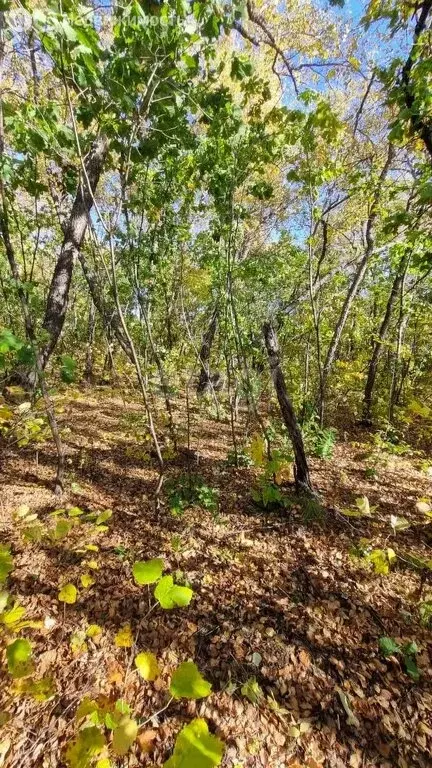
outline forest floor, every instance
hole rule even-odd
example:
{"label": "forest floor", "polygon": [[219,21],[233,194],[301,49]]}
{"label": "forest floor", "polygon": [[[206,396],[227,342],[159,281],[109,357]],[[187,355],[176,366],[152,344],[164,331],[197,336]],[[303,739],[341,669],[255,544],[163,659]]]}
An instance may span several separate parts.
{"label": "forest floor", "polygon": [[[0,683],[0,766],[63,766],[65,745],[76,735],[75,708],[84,697],[109,701],[126,698],[138,718],[144,721],[166,705],[168,676],[179,662],[191,658],[214,687],[211,696],[196,702],[175,701],[142,729],[138,742],[118,766],[162,765],[172,752],[175,737],[183,725],[199,714],[226,744],[223,767],[283,768],[404,768],[432,766],[432,648],[430,631],[420,624],[419,601],[432,600],[432,587],[424,584],[406,552],[432,559],[432,521],[415,505],[419,499],[432,496],[432,477],[423,470],[421,457],[380,454],[377,477],[367,471],[371,436],[364,432],[339,437],[332,460],[311,460],[313,481],[322,498],[322,512],[295,504],[288,512],[269,512],[254,505],[250,495],[260,470],[228,466],[226,459],[231,442],[229,424],[192,414],[192,447],[197,450],[194,471],[220,493],[218,514],[195,506],[173,516],[167,503],[156,512],[151,495],[158,475],[133,438],[139,403],[126,403],[116,394],[97,390],[65,396],[60,417],[67,449],[67,492],[60,503],[51,490],[55,458],[49,446],[39,448],[38,461],[30,448],[9,451],[3,458],[0,481],[0,542],[11,544],[14,563],[8,587],[26,609],[26,618],[41,623],[24,631],[32,643],[38,674],[52,679],[56,695],[40,703],[25,694],[19,696],[5,673]],[[162,556],[166,570],[192,586],[195,595],[188,609],[149,610],[150,592],[132,581],[132,562]],[[104,532],[92,522],[81,522],[60,540],[25,541],[15,511],[26,504],[44,526],[53,524],[52,511],[75,506],[86,511],[114,510]],[[401,644],[416,641],[419,681],[407,676],[401,654],[384,658],[378,646],[383,635]],[[387,574],[377,574],[372,564],[352,551],[363,538],[385,552],[390,548],[399,555]],[[142,682],[132,664],[136,652],[153,650],[163,670],[156,682]],[[375,509],[369,517],[345,517],[339,510],[355,507],[355,498],[366,495]],[[66,581],[79,586],[77,603],[62,605],[56,595]],[[136,645],[116,648],[115,634],[129,622]],[[186,472],[185,454],[167,460],[169,479]],[[80,575],[90,570],[95,584],[81,588]],[[406,518],[405,530],[394,530],[390,517]],[[98,624],[103,632],[92,638],[85,636],[88,626]],[[184,402],[178,401],[176,417],[184,419]],[[98,551],[85,550],[89,543],[98,547]]]}

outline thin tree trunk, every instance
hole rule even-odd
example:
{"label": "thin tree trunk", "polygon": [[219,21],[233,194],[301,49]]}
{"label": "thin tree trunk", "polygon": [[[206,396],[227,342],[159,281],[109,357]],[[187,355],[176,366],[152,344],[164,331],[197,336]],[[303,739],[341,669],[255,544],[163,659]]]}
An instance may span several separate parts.
{"label": "thin tree trunk", "polygon": [[108,150],[108,139],[104,136],[99,136],[94,142],[92,147],[84,162],[85,172],[80,179],[75,198],[69,218],[65,226],[64,237],[59,256],[55,266],[49,290],[43,325],[49,336],[49,340],[41,351],[41,360],[43,367],[45,367],[56,345],[62,331],[66,314],[70,287],[74,265],[76,258],[80,251],[88,224],[96,189],[101,175]]}
{"label": "thin tree trunk", "polygon": [[292,404],[288,394],[284,376],[280,364],[279,348],[276,334],[270,323],[266,322],[263,326],[263,334],[269,362],[270,369],[282,416],[293,446],[295,458],[295,478],[297,490],[304,490],[309,493],[313,492],[305,450],[302,436]]}
{"label": "thin tree trunk", "polygon": [[141,292],[139,287],[137,278],[135,278],[135,283],[137,295],[143,318],[151,351],[157,367],[161,388],[163,393],[167,412],[170,434],[173,445],[175,451],[177,451],[177,437],[174,422],[173,411],[169,393],[169,386],[161,356],[154,342],[148,310],[144,303]]}
{"label": "thin tree trunk", "polygon": [[386,160],[380,174],[379,178],[372,201],[366,226],[365,234],[366,246],[363,256],[358,265],[346,297],[330,343],[323,367],[323,390],[325,395],[327,380],[333,364],[340,342],[341,337],[353,303],[358,293],[363,281],[368,265],[369,260],[373,252],[375,243],[374,228],[378,214],[378,206],[383,184],[391,165],[395,151],[393,145],[389,144]]}
{"label": "thin tree trunk", "polygon": [[[14,249],[10,235],[9,220],[5,188],[2,180],[0,177],[0,230],[11,272],[16,284],[22,310],[26,334],[34,353],[37,379],[41,390],[48,421],[57,452],[57,466],[55,482],[55,494],[61,494],[63,490],[65,457],[63,445],[60,435],[53,405],[46,383],[43,370],[42,356],[38,347],[32,318],[26,293],[22,284]],[[3,65],[5,50],[4,35],[5,23],[4,12],[0,12],[0,59],[1,81],[3,77]],[[5,148],[2,99],[0,97],[0,158],[3,158]]]}
{"label": "thin tree trunk", "polygon": [[197,394],[202,394],[211,386],[210,369],[210,362],[211,350],[215,335],[218,323],[219,311],[218,305],[215,307],[208,327],[203,335],[201,347],[199,353],[201,368],[200,374],[197,386]]}
{"label": "thin tree trunk", "polygon": [[394,420],[394,409],[398,399],[398,377],[399,373],[401,352],[404,333],[407,323],[408,317],[405,313],[404,296],[404,282],[403,280],[400,287],[399,314],[397,328],[397,340],[389,397],[389,420],[392,424]]}
{"label": "thin tree trunk", "polygon": [[86,353],[86,358],[84,374],[83,378],[87,383],[91,383],[93,380],[93,348],[95,335],[96,319],[96,308],[92,298],[90,302],[88,318],[88,333]]}
{"label": "thin tree trunk", "polygon": [[378,336],[374,341],[372,353],[368,368],[368,373],[364,392],[363,413],[363,417],[365,421],[370,421],[371,417],[372,399],[379,361],[381,354],[384,340],[386,336],[390,323],[394,305],[404,279],[408,263],[408,256],[404,256],[401,261],[395,277],[392,286],[388,299],[385,313],[379,329]]}

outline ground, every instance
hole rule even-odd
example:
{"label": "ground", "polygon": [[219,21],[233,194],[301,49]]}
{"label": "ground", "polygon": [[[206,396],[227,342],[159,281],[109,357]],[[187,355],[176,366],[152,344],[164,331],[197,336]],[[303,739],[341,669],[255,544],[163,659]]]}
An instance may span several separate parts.
{"label": "ground", "polygon": [[[424,470],[424,457],[380,453],[376,473],[370,471],[370,438],[365,432],[340,436],[331,460],[312,459],[312,480],[320,495],[322,507],[293,505],[289,511],[271,512],[259,508],[250,497],[259,469],[230,467],[225,460],[230,446],[230,423],[202,417],[193,406],[191,454],[180,453],[167,459],[169,480],[184,473],[192,455],[193,470],[220,492],[218,513],[195,506],[174,516],[166,503],[156,510],[152,496],[158,473],[136,441],[140,405],[107,391],[73,392],[62,398],[60,418],[68,453],[67,492],[59,502],[51,490],[55,456],[49,446],[5,451],[1,471],[0,542],[11,544],[14,564],[7,586],[36,624],[21,631],[32,641],[38,676],[52,679],[54,696],[42,703],[20,693],[6,672],[2,672],[0,766],[64,766],[65,749],[77,733],[76,708],[85,696],[107,702],[125,698],[142,724],[140,737],[128,755],[112,765],[162,765],[172,753],[176,733],[195,716],[204,716],[211,730],[226,742],[223,767],[370,768],[430,766],[432,762],[432,649],[429,630],[420,622],[419,604],[432,597],[409,555],[431,559],[430,519],[415,506],[419,498],[432,497],[432,478]],[[164,558],[165,570],[194,588],[191,606],[168,611],[152,609],[151,590],[133,583],[131,563],[155,557]],[[105,531],[90,521],[78,524],[64,537],[27,542],[15,511],[26,504],[45,527],[55,526],[54,509],[78,507],[86,512],[114,511]],[[198,701],[173,701],[164,713],[170,675],[177,664],[187,659],[194,660],[203,676],[213,684],[212,696]],[[408,677],[400,653],[385,658],[378,647],[382,636],[393,638],[401,645],[415,640],[420,680]],[[353,553],[362,538],[370,540],[375,548],[398,553],[387,574],[377,574],[371,562]],[[162,674],[154,683],[141,681],[132,662],[137,652],[154,651]],[[348,517],[342,513],[364,495],[375,508],[370,517]],[[58,591],[66,582],[78,585],[79,593],[75,604],[59,603]],[[134,647],[116,647],[115,634],[130,623]],[[407,519],[411,527],[399,530],[390,524],[391,515]],[[97,624],[103,631],[91,639],[84,635],[89,626]],[[87,571],[95,584],[82,588],[79,578]],[[184,400],[176,404],[176,418],[183,421]],[[98,552],[84,549],[94,543]]]}

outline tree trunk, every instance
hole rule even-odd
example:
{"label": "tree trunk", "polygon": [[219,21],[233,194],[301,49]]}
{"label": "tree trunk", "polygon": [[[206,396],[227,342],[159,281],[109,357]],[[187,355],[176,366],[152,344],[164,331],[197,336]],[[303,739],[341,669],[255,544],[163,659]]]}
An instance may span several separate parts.
{"label": "tree trunk", "polygon": [[279,348],[276,334],[270,323],[266,322],[263,326],[263,334],[269,362],[270,369],[282,416],[293,446],[295,458],[295,478],[297,490],[304,490],[309,493],[313,492],[302,436],[292,404],[288,394],[284,376],[280,365]]}
{"label": "tree trunk", "polygon": [[[22,284],[21,278],[10,233],[9,222],[9,217],[5,187],[2,179],[0,177],[0,231],[11,272],[16,284],[18,296],[20,301],[27,338],[32,348],[35,360],[36,378],[39,384],[44,402],[48,422],[57,451],[57,467],[54,490],[57,495],[61,494],[63,490],[65,459],[64,449],[57,422],[53,405],[44,376],[40,351],[37,344],[34,324],[26,292]],[[1,95],[3,83],[1,81],[0,86],[0,160],[3,160],[5,149],[3,115],[3,104]],[[2,68],[5,51],[4,37],[5,23],[5,18],[3,10],[0,14],[0,72]]]}
{"label": "tree trunk", "polygon": [[394,148],[392,144],[389,145],[387,157],[379,177],[372,201],[366,226],[365,236],[366,244],[365,250],[363,256],[358,265],[346,297],[328,349],[323,368],[322,396],[325,397],[325,393],[327,381],[330,372],[338,349],[341,337],[353,303],[362,284],[367,268],[369,260],[373,252],[375,242],[374,231],[374,227],[378,213],[378,206],[383,184],[390,168],[391,163],[394,156]]}
{"label": "tree trunk", "polygon": [[197,387],[197,394],[201,394],[208,390],[211,385],[210,368],[210,360],[211,350],[215,335],[218,323],[219,308],[217,304],[212,315],[210,323],[203,336],[202,342],[199,354],[201,369]]}
{"label": "tree trunk", "polygon": [[371,357],[368,368],[368,374],[364,392],[363,413],[363,417],[365,421],[370,421],[371,417],[372,398],[378,367],[379,360],[381,355],[383,343],[389,327],[393,309],[396,299],[401,287],[404,278],[407,265],[408,257],[404,256],[398,268],[388,299],[385,313],[379,329],[378,338],[375,340]]}
{"label": "tree trunk", "polygon": [[413,131],[421,138],[429,155],[430,160],[432,163],[432,128],[429,119],[421,115],[415,92],[415,74],[413,75],[412,70],[416,61],[424,59],[425,53],[417,50],[420,36],[425,32],[425,35],[430,34],[430,16],[432,9],[432,0],[426,0],[417,6],[420,13],[415,28],[412,48],[403,68],[401,75],[401,85],[406,108]]}
{"label": "tree trunk", "polygon": [[83,379],[90,384],[93,380],[93,350],[96,322],[96,308],[92,299],[90,303],[88,319],[88,333],[84,374]]}
{"label": "tree trunk", "polygon": [[108,140],[103,136],[98,136],[84,162],[85,172],[80,180],[70,215],[64,230],[64,237],[60,253],[55,266],[48,295],[43,327],[50,337],[41,352],[41,359],[43,367],[45,367],[56,345],[62,331],[67,309],[69,292],[75,260],[81,248],[89,220],[90,213],[93,206],[95,192],[101,175],[108,150]]}

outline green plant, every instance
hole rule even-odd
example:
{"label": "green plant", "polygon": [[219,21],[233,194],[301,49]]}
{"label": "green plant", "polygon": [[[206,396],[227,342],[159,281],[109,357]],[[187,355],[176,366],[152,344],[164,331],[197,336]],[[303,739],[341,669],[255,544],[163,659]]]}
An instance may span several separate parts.
{"label": "green plant", "polygon": [[199,505],[216,515],[218,510],[219,500],[219,491],[207,485],[200,476],[194,475],[184,475],[167,485],[166,491],[171,511],[174,515],[181,515],[185,510],[194,505]]}
{"label": "green plant", "polygon": [[412,641],[400,646],[393,638],[384,636],[379,639],[379,647],[382,654],[386,657],[397,655],[401,655],[404,663],[407,674],[417,683],[420,678],[420,671],[417,666],[416,660],[416,656],[418,652],[418,648],[415,642]]}
{"label": "green plant", "polygon": [[393,455],[407,455],[412,454],[412,449],[410,445],[404,441],[399,430],[398,430],[392,425],[388,425],[386,429],[377,431],[373,437],[373,444],[377,450]]}
{"label": "green plant", "polygon": [[[141,724],[132,716],[131,706],[122,699],[112,702],[102,695],[97,699],[84,698],[79,705],[75,716],[80,726],[75,738],[66,749],[65,759],[69,768],[89,768],[97,757],[99,768],[110,765],[109,757],[110,753],[119,758],[127,754],[138,736],[139,729],[149,721],[151,717]],[[177,738],[173,754],[165,766],[193,765],[208,768],[219,765],[224,751],[223,743],[209,734],[205,720],[194,720],[181,731]],[[156,584],[154,596],[161,607],[169,611],[176,606],[188,606],[193,593],[190,588],[175,584],[172,575],[163,576],[163,560],[157,558],[147,561],[136,561],[131,569],[135,582],[141,586]],[[173,671],[169,688],[170,697],[164,709],[175,699],[197,700],[210,695],[212,686],[201,674],[197,666],[191,661],[184,661]],[[137,672],[144,681],[153,682],[161,675],[161,669],[156,655],[149,650],[135,655],[134,664]],[[13,668],[16,677],[20,676],[22,667],[25,672],[31,658],[31,646],[25,644],[16,649],[12,648],[8,656],[14,659]],[[130,625],[126,623],[115,636],[116,648],[131,648],[135,642]],[[101,630],[93,624],[85,634],[91,638]],[[105,731],[112,731],[112,740],[107,739]],[[184,763],[185,758],[190,762]]]}
{"label": "green plant", "polygon": [[0,434],[4,436],[8,441],[12,443],[16,442],[19,447],[25,447],[31,444],[36,444],[44,442],[47,438],[49,434],[49,430],[46,419],[37,408],[28,401],[25,401],[13,407],[8,405],[0,405]]}
{"label": "green plant", "polygon": [[227,466],[250,467],[253,463],[251,456],[247,452],[245,448],[237,448],[237,461],[236,458],[236,454],[234,450],[230,450],[227,455]]}
{"label": "green plant", "polygon": [[77,378],[77,364],[76,360],[69,355],[66,354],[61,356],[61,360],[60,375],[62,381],[67,384],[71,384],[75,382]]}
{"label": "green plant", "polygon": [[304,524],[321,523],[324,521],[325,513],[323,506],[318,500],[303,494],[298,500],[301,507],[303,520]]}
{"label": "green plant", "polygon": [[432,599],[428,599],[430,600],[422,601],[419,605],[419,609],[420,621],[421,625],[427,628],[432,628]]}
{"label": "green plant", "polygon": [[333,454],[337,436],[337,431],[333,428],[320,427],[317,414],[312,412],[302,426],[303,435],[307,451],[317,457],[325,460],[329,460]]}
{"label": "green plant", "polygon": [[266,509],[273,510],[285,507],[285,498],[280,488],[273,482],[262,476],[259,481],[257,486],[251,490],[251,495],[256,504]]}

